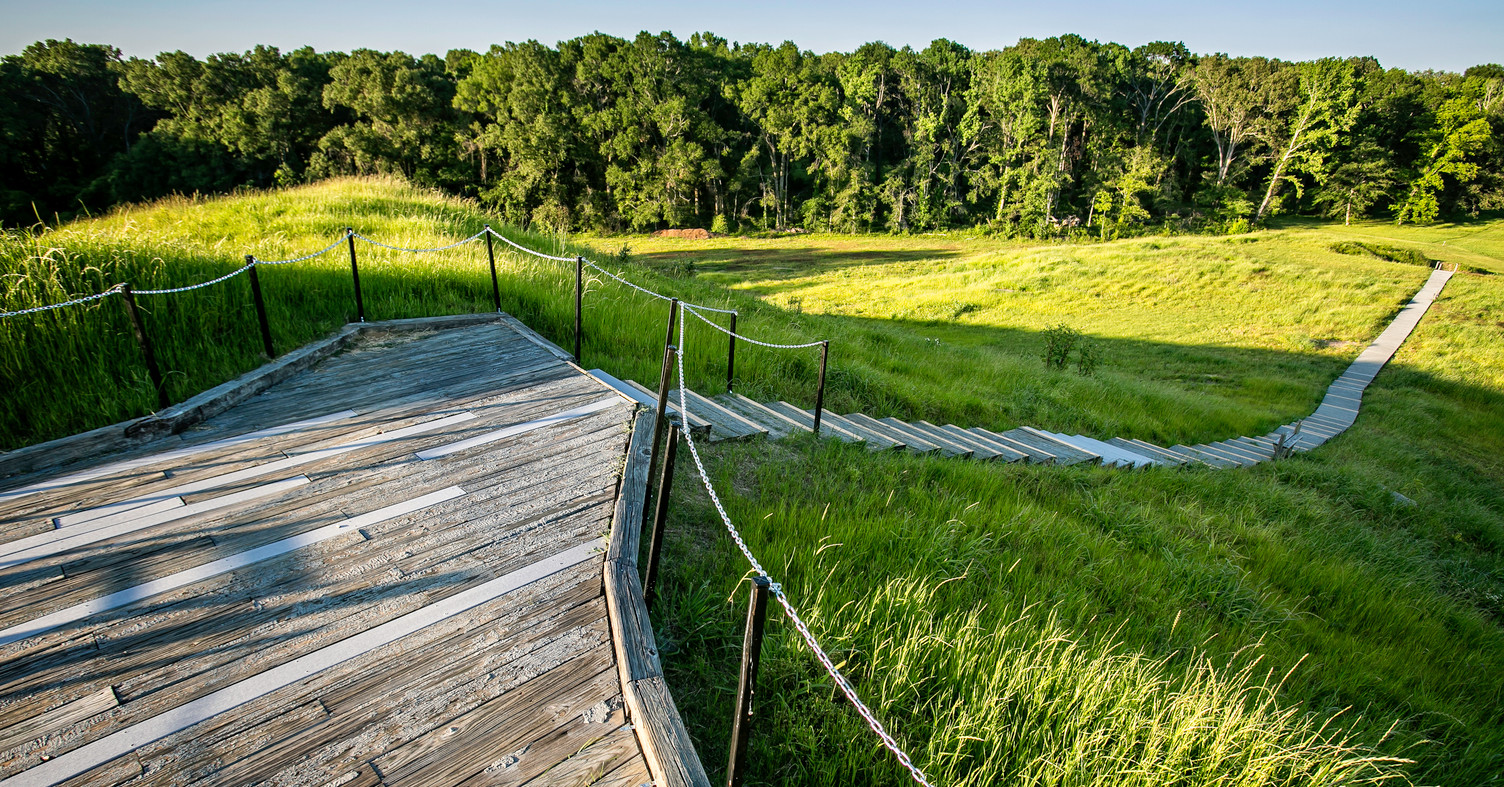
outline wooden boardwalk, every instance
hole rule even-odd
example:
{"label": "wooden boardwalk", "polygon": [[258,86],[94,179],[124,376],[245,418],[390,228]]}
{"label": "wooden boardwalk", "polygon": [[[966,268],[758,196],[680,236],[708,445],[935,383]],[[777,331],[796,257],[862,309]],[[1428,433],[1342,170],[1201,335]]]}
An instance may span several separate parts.
{"label": "wooden boardwalk", "polygon": [[[1060,433],[1024,426],[1000,433],[981,428],[873,418],[863,413],[821,413],[820,437],[866,445],[870,450],[899,450],[989,461],[1068,465],[1086,463],[1122,467],[1173,466],[1246,467],[1312,449],[1343,433],[1356,422],[1364,390],[1409,336],[1454,273],[1439,268],[1374,341],[1329,388],[1322,402],[1311,415],[1282,426],[1267,435],[1238,437],[1208,444],[1161,446],[1139,440],[1114,437],[1103,439]],[[708,397],[686,390],[688,426],[711,441],[768,437],[775,440],[814,431],[814,412],[783,401],[761,403],[731,392]],[[590,372],[624,396],[648,406],[656,405],[656,394],[636,381],[618,379],[599,369]],[[677,418],[680,400],[678,390],[670,392],[669,407]]]}
{"label": "wooden boardwalk", "polygon": [[604,587],[605,553],[634,414],[634,406],[510,323],[494,321],[455,329],[373,334],[180,434],[0,483],[0,784],[534,785],[642,785],[653,778],[628,713]]}

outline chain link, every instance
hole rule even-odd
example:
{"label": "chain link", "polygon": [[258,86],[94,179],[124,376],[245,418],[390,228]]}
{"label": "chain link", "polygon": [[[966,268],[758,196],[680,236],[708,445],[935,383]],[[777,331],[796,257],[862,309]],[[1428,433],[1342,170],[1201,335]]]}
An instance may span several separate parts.
{"label": "chain link", "polygon": [[550,255],[535,251],[527,247],[521,245],[515,242],[503,235],[488,227],[485,231],[489,231],[494,236],[506,243],[524,252],[539,257],[558,261],[573,262],[578,258],[572,257],[563,257]]}
{"label": "chain link", "polygon": [[158,295],[171,294],[194,290],[210,286],[225,281],[238,275],[253,267],[254,263],[249,263],[236,270],[217,278],[197,284],[168,289],[150,290],[133,290],[133,294],[144,295]]}
{"label": "chain link", "polygon": [[684,310],[692,314],[702,321],[729,336],[733,336],[740,340],[761,346],[777,349],[802,349],[821,345],[823,341],[816,341],[808,343],[788,345],[771,343],[753,339],[731,331],[704,317],[699,311],[702,307],[686,304],[681,304]]}
{"label": "chain link", "polygon": [[586,265],[612,279],[651,297],[666,301],[674,300],[670,296],[666,296],[633,283],[622,277],[603,268],[592,261],[588,260],[584,260]]}
{"label": "chain link", "polygon": [[348,230],[345,234],[328,246],[318,251],[299,257],[291,259],[275,261],[263,260],[253,256],[254,264],[259,265],[282,265],[295,263],[305,261],[322,255],[332,250],[341,244],[354,233]]}
{"label": "chain link", "polygon": [[0,318],[19,316],[51,310],[98,300],[119,293],[121,285],[117,285],[103,292],[97,294],[86,296],[69,301],[29,308],[12,312],[0,312]]}
{"label": "chain link", "polygon": [[483,230],[465,239],[445,246],[438,247],[417,249],[394,246],[372,239],[357,232],[350,232],[352,236],[374,245],[391,250],[409,253],[428,253],[449,250],[475,241],[485,234],[487,230]]}
{"label": "chain link", "polygon": [[[732,540],[758,575],[769,579],[771,591],[803,640],[842,692],[884,745],[910,774],[915,782],[926,787],[933,787],[927,776],[915,765],[896,740],[889,734],[870,708],[862,702],[853,688],[818,642],[785,594],[781,584],[771,581],[771,577],[756,558],[732,522],[712,484],[697,449],[691,430],[681,430],[701,480],[712,502]],[[676,352],[679,389],[679,408],[681,417],[687,424],[689,416],[686,392],[687,387],[684,365],[685,339],[684,320],[679,322],[679,344]]]}

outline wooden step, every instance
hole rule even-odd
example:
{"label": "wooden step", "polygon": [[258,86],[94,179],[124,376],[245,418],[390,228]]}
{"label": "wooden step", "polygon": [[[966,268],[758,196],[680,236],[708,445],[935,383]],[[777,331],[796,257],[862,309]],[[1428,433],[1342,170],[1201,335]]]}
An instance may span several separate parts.
{"label": "wooden step", "polygon": [[1106,439],[1106,443],[1148,456],[1156,460],[1156,462],[1177,466],[1184,464],[1188,461],[1185,457],[1177,455],[1157,446],[1142,441],[1115,437]]}
{"label": "wooden step", "polygon": [[978,459],[987,460],[996,458],[997,451],[956,435],[941,427],[923,420],[908,421],[908,427],[933,439],[947,439],[956,447],[972,452],[972,459]]}
{"label": "wooden step", "polygon": [[1254,463],[1258,463],[1268,458],[1262,452],[1255,448],[1238,442],[1234,439],[1211,444],[1216,448],[1225,452],[1236,454]]}
{"label": "wooden step", "polygon": [[[707,434],[713,426],[710,421],[691,411],[689,415],[689,427],[697,434]],[[641,395],[646,396],[650,403],[649,407],[656,409],[658,393],[631,379],[623,381],[638,391]],[[670,396],[667,402],[666,412],[678,415],[677,397]]]}
{"label": "wooden step", "polygon": [[915,453],[925,454],[939,451],[939,446],[931,442],[914,435],[907,435],[895,430],[880,421],[862,413],[852,413],[845,416],[848,420],[873,432],[903,445],[906,450]]}
{"label": "wooden step", "polygon": [[770,438],[777,440],[783,439],[802,430],[799,424],[786,416],[738,393],[730,392],[716,397],[717,401],[727,408],[737,412],[768,430]]}
{"label": "wooden step", "polygon": [[988,458],[1006,463],[1022,461],[1028,458],[1027,454],[978,434],[962,428],[953,424],[946,424],[940,428],[962,440],[991,452],[993,456]]}
{"label": "wooden step", "polygon": [[912,425],[894,418],[883,418],[878,420],[890,429],[918,441],[922,441],[936,446],[942,456],[950,457],[957,456],[967,457],[971,456],[971,450],[957,445],[951,440],[930,435],[922,430],[915,429]]}
{"label": "wooden step", "polygon": [[1199,444],[1190,448],[1211,457],[1215,457],[1233,466],[1248,466],[1256,462],[1253,459],[1244,455],[1240,452],[1227,450],[1215,444]]}
{"label": "wooden step", "polygon": [[940,445],[940,455],[945,456],[959,456],[969,460],[976,452],[973,448],[942,432],[936,433],[932,424],[925,424],[925,421],[900,421],[895,419],[883,418],[883,422],[896,429],[904,429],[913,434],[921,436],[936,445]]}
{"label": "wooden step", "polygon": [[1185,464],[1206,467],[1215,467],[1199,455],[1183,448],[1185,447],[1173,447],[1167,447],[1162,449],[1173,456],[1182,459]]}
{"label": "wooden step", "polygon": [[1078,434],[1062,437],[1087,450],[1091,450],[1102,455],[1104,464],[1109,463],[1120,466],[1139,468],[1156,464],[1154,459],[1139,452],[1118,447],[1097,439]]}
{"label": "wooden step", "polygon": [[[747,439],[767,436],[767,430],[749,419],[691,390],[685,390],[684,394],[692,416],[701,416],[712,423],[709,442],[718,442],[722,440]],[[670,400],[677,403],[680,392],[676,389],[670,392]]]}
{"label": "wooden step", "polygon": [[1056,464],[1056,455],[1039,447],[1032,446],[998,433],[979,427],[972,427],[966,431],[986,437],[997,444],[1006,447],[1023,454],[1027,457],[1026,461],[1033,464]]}
{"label": "wooden step", "polygon": [[1241,466],[1241,463],[1219,455],[1200,450],[1196,447],[1187,446],[1182,444],[1174,445],[1170,450],[1183,453],[1194,458],[1198,461],[1214,468],[1223,469]]}
{"label": "wooden step", "polygon": [[1020,427],[1002,434],[1003,436],[1053,454],[1056,458],[1055,463],[1061,465],[1072,465],[1084,462],[1099,463],[1100,457],[1095,454],[1058,441],[1031,427]]}
{"label": "wooden step", "polygon": [[[890,437],[883,433],[870,429],[843,416],[827,411],[822,414],[822,428],[828,423],[849,433],[856,435],[864,440],[870,450],[878,451],[904,448],[902,441]],[[812,411],[806,409],[806,413],[813,417]]]}
{"label": "wooden step", "polygon": [[[781,413],[797,423],[805,432],[813,431],[814,422],[812,413],[799,408],[792,404],[784,401],[764,403],[767,407]],[[827,421],[822,414],[821,431],[820,438],[834,438],[843,442],[860,443],[866,442],[863,438]]]}

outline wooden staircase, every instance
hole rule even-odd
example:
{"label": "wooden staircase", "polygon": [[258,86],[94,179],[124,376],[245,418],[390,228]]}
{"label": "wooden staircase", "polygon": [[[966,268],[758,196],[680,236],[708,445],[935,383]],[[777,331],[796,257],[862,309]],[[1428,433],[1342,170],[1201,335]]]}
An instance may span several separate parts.
{"label": "wooden staircase", "polygon": [[[1453,273],[1438,269],[1377,339],[1351,365],[1329,388],[1325,398],[1312,414],[1261,436],[1243,437],[1212,443],[1163,447],[1140,440],[1113,437],[1104,440],[1023,426],[999,434],[982,428],[873,417],[860,413],[840,415],[827,411],[821,415],[820,437],[864,445],[871,450],[902,450],[987,461],[1067,465],[1086,463],[1131,468],[1198,465],[1216,468],[1244,467],[1316,448],[1345,430],[1355,422],[1363,391],[1408,336]],[[765,438],[777,440],[814,430],[814,412],[783,401],[760,403],[734,392],[708,397],[686,390],[690,430],[709,442]],[[658,394],[632,380],[620,380],[597,368],[589,373],[626,397],[655,408]],[[669,413],[678,419],[679,392],[676,388],[669,395]]]}

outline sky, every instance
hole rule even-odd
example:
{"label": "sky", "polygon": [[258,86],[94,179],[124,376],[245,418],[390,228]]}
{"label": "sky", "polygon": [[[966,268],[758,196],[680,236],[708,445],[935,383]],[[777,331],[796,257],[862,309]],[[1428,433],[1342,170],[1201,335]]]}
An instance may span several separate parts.
{"label": "sky", "polygon": [[1078,0],[1070,3],[1008,0],[950,2],[877,0],[858,2],[755,0],[748,2],[602,2],[598,0],[479,1],[475,0],[338,0],[0,0],[0,54],[14,54],[32,42],[51,38],[116,45],[128,56],[151,57],[162,51],[182,50],[199,57],[266,44],[287,50],[307,45],[321,51],[363,48],[441,54],[455,47],[483,51],[492,44],[533,39],[549,44],[597,31],[630,38],[640,31],[671,31],[681,38],[707,30],[733,41],[779,43],[787,39],[816,52],[847,51],[872,40],[922,48],[935,38],[949,38],[977,51],[1006,47],[1022,37],[1040,38],[1067,33],[1134,46],[1156,40],[1181,41],[1196,53],[1221,52],[1299,60],[1328,56],[1372,55],[1388,67],[1458,71],[1479,63],[1504,63],[1504,0],[1382,0],[1219,2]]}

